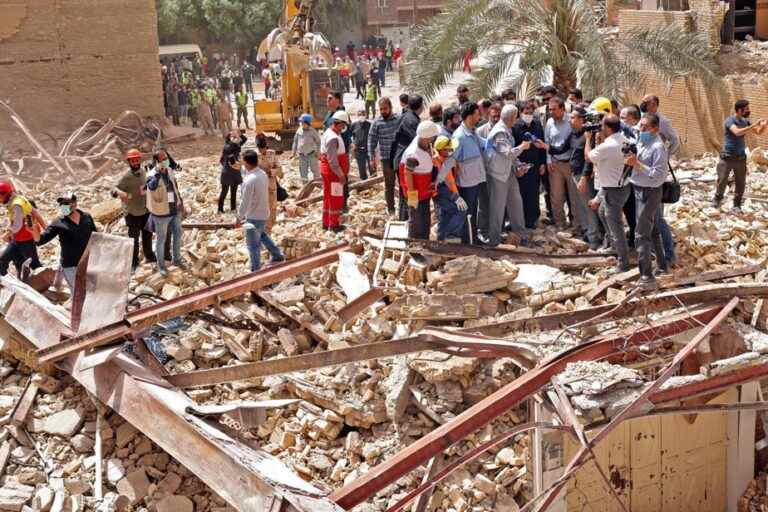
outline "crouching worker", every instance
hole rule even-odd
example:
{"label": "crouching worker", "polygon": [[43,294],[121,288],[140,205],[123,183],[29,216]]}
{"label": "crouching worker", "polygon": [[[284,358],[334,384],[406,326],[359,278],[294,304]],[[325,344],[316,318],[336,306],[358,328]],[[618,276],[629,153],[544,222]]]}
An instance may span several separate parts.
{"label": "crouching worker", "polygon": [[57,198],[58,208],[61,216],[50,224],[40,236],[37,245],[43,245],[58,237],[61,246],[60,257],[61,272],[70,289],[70,293],[74,293],[75,281],[77,266],[88,245],[92,232],[98,231],[91,216],[77,208],[77,199],[75,193],[67,192]]}
{"label": "crouching worker", "polygon": [[427,120],[420,123],[416,131],[416,137],[403,153],[400,164],[399,172],[401,189],[406,198],[409,209],[409,238],[424,239],[429,239],[431,215],[430,210],[430,201],[435,191],[435,181],[437,174],[433,161],[432,144],[439,132],[439,127],[432,121]]}
{"label": "crouching worker", "polygon": [[0,185],[0,202],[7,207],[9,219],[9,228],[5,234],[5,239],[8,243],[0,254],[0,276],[5,276],[12,261],[21,279],[25,278],[22,272],[26,262],[30,261],[29,270],[33,270],[41,267],[36,247],[35,240],[39,235],[41,229],[45,229],[45,222],[31,201],[16,192],[11,183],[3,181]]}
{"label": "crouching worker", "polygon": [[266,232],[266,225],[270,215],[268,183],[269,179],[264,171],[258,166],[259,158],[257,153],[251,149],[244,153],[243,159],[245,170],[245,176],[242,188],[241,200],[237,215],[236,225],[243,227],[250,259],[250,268],[253,273],[261,268],[261,244],[264,244],[271,256],[271,263],[281,262],[285,259],[281,251]]}
{"label": "crouching worker", "polygon": [[459,194],[455,179],[456,162],[451,155],[455,148],[452,140],[445,136],[438,136],[434,145],[435,153],[433,161],[437,169],[435,200],[438,212],[438,225],[437,236],[439,241],[446,240],[460,242],[466,221],[467,204]]}

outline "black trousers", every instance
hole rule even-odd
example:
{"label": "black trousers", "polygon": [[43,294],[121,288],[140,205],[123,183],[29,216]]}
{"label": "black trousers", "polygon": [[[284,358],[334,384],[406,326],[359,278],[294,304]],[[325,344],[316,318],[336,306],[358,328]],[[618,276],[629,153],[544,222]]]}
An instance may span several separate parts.
{"label": "black trousers", "polygon": [[381,164],[385,182],[385,196],[388,212],[392,214],[395,210],[395,184],[397,181],[397,176],[395,170],[393,169],[391,161],[388,159],[382,159]]}
{"label": "black trousers", "polygon": [[431,217],[430,205],[431,199],[426,199],[418,202],[418,204],[416,208],[409,207],[409,215],[408,234],[409,238],[429,240]]}
{"label": "black trousers", "polygon": [[37,252],[36,244],[33,240],[21,242],[12,240],[4,249],[0,255],[0,277],[7,274],[10,263],[13,262],[18,274],[20,275],[24,263],[27,259],[31,259],[31,269],[36,269],[41,267]]}
{"label": "black trousers", "polygon": [[151,231],[145,230],[149,216],[149,212],[145,215],[137,216],[126,214],[125,219],[129,237],[133,239],[133,249],[132,264],[135,268],[139,263],[139,243],[141,240],[141,247],[144,257],[147,262],[155,262],[156,258],[154,253],[152,241],[153,235]]}
{"label": "black trousers", "polygon": [[528,172],[518,179],[523,206],[525,223],[526,229],[535,229],[541,214],[540,209],[540,186],[541,182],[539,173],[535,168],[531,168]]}
{"label": "black trousers", "polygon": [[237,207],[236,203],[237,197],[237,191],[239,184],[237,183],[222,183],[222,189],[219,197],[218,204],[218,212],[223,213],[223,209],[225,200],[229,192],[230,195],[230,203],[231,211],[236,211]]}
{"label": "black trousers", "polygon": [[627,243],[629,247],[635,247],[635,234],[637,222],[636,207],[636,201],[634,192],[634,188],[630,184],[630,194],[623,208],[623,211],[626,218],[629,229],[627,236]]}
{"label": "black trousers", "polygon": [[360,179],[364,180],[368,179],[368,175],[369,159],[367,153],[355,152],[355,158],[357,163],[359,174]]}

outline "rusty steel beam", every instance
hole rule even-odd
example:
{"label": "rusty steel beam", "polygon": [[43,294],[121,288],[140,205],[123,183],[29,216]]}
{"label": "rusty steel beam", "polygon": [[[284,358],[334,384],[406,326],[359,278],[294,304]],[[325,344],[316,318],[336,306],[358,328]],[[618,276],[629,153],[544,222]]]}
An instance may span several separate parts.
{"label": "rusty steel beam", "polygon": [[391,357],[410,353],[431,350],[446,352],[453,348],[478,351],[485,356],[509,357],[528,367],[532,365],[532,355],[524,347],[511,341],[469,335],[441,329],[432,328],[422,331],[419,335],[401,339],[357,345],[352,347],[311,353],[244,364],[195,371],[167,376],[167,380],[174,385],[182,388],[220,384],[251,378],[268,376],[379,358]]}
{"label": "rusty steel beam", "polygon": [[338,310],[337,315],[340,319],[342,323],[346,323],[353,319],[359,314],[370,306],[374,304],[385,297],[386,293],[384,289],[379,287],[373,287]]}
{"label": "rusty steel beam", "polygon": [[594,340],[565,351],[537,367],[527,372],[465,411],[454,419],[421,438],[383,463],[373,468],[363,476],[331,494],[331,498],[344,509],[351,509],[431,458],[497,418],[548,383],[554,375],[563,371],[569,362],[601,359],[632,345],[638,345],[683,332],[698,326],[700,322],[707,322],[717,315],[719,308],[707,308],[666,320],[664,324],[635,330],[630,333]]}
{"label": "rusty steel beam", "polygon": [[307,256],[273,266],[260,271],[251,273],[147,307],[129,313],[123,321],[113,323],[95,331],[71,338],[53,346],[38,350],[39,361],[43,363],[55,361],[83,350],[103,345],[143,330],[168,319],[205,308],[311,270],[328,264],[336,260],[340,252],[351,249],[349,243],[342,243]]}
{"label": "rusty steel beam", "polygon": [[716,394],[737,385],[762,379],[768,376],[768,363],[760,365],[752,366],[738,369],[701,380],[696,380],[684,385],[668,388],[657,391],[649,397],[649,401],[654,404],[660,404],[673,401],[684,400],[706,395]]}

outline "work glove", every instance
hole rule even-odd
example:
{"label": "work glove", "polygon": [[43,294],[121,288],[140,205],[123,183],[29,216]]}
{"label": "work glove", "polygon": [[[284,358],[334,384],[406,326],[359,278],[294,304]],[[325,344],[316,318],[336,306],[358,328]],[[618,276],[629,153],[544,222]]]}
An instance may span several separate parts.
{"label": "work glove", "polygon": [[468,206],[466,202],[463,198],[459,196],[455,201],[455,204],[458,210],[463,212],[467,210]]}
{"label": "work glove", "polygon": [[414,190],[407,192],[407,203],[409,207],[413,208],[417,208],[418,206],[418,191]]}

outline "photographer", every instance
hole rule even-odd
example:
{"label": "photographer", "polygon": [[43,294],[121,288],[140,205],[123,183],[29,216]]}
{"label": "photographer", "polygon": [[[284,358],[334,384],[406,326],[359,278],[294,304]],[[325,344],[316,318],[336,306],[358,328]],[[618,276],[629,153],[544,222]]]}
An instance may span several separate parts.
{"label": "photographer", "polygon": [[660,210],[662,195],[662,186],[667,177],[668,163],[668,153],[664,143],[659,134],[660,121],[656,114],[646,113],[640,121],[639,126],[640,132],[637,147],[637,155],[631,153],[626,155],[624,163],[633,169],[630,180],[634,188],[637,216],[636,241],[638,253],[640,276],[638,286],[647,289],[656,287],[655,277],[652,270],[651,253],[655,249],[661,270],[663,270],[663,252],[661,236],[656,223],[656,218]]}
{"label": "photographer", "polygon": [[572,130],[570,144],[573,149],[570,160],[571,174],[571,179],[577,190],[576,200],[570,203],[578,213],[577,218],[581,219],[581,226],[586,232],[586,236],[591,250],[599,249],[602,243],[602,237],[600,229],[600,221],[595,212],[588,207],[588,203],[595,196],[592,163],[586,160],[586,141],[591,140],[594,132],[587,129],[587,112],[583,107],[574,106],[570,116],[570,122]]}
{"label": "photographer", "polygon": [[603,203],[605,210],[605,219],[612,244],[618,255],[618,264],[615,272],[624,272],[629,270],[629,251],[622,221],[622,209],[629,198],[632,187],[627,183],[623,183],[624,159],[623,148],[625,141],[620,122],[616,116],[611,114],[604,117],[601,124],[601,135],[602,141],[593,148],[593,133],[587,133],[584,154],[586,160],[594,164],[594,173],[600,190],[599,199],[593,200],[590,206],[594,207],[598,203]]}

